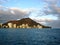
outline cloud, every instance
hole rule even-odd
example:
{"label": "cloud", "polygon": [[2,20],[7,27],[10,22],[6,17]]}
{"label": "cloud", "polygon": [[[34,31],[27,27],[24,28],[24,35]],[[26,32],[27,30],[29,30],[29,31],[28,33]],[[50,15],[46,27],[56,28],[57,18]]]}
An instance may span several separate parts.
{"label": "cloud", "polygon": [[[24,18],[28,17],[30,13],[30,11],[18,8],[5,8],[7,7],[1,9],[0,7],[1,10],[0,11],[0,20],[6,20],[4,21],[10,20],[14,20]],[[1,7],[2,7],[2,6],[1,5]]]}
{"label": "cloud", "polygon": [[60,29],[60,10],[59,3],[60,5],[60,0],[44,0],[44,1],[46,4],[44,8],[44,13],[47,15],[52,15],[57,17],[59,19],[55,20],[54,20],[50,22],[47,21],[46,23],[51,26],[54,27],[59,27]]}
{"label": "cloud", "polygon": [[[34,21],[36,21],[37,23],[40,23],[44,25],[47,25],[47,22],[52,22],[54,19],[53,19],[50,17],[50,18],[48,18],[44,16],[44,17],[41,16],[41,17],[36,17],[36,18],[34,17],[34,18],[32,18]],[[44,17],[45,17],[45,18]]]}
{"label": "cloud", "polygon": [[45,22],[49,24],[46,25],[52,26],[54,28],[60,28],[60,20],[54,20],[50,22]]}
{"label": "cloud", "polygon": [[60,1],[58,0],[44,0],[47,2],[45,3],[49,5],[45,7],[47,7],[47,10],[46,8],[44,12],[47,14],[51,14],[56,15],[54,14],[59,15],[60,13],[60,8],[58,4],[59,2],[60,4]]}

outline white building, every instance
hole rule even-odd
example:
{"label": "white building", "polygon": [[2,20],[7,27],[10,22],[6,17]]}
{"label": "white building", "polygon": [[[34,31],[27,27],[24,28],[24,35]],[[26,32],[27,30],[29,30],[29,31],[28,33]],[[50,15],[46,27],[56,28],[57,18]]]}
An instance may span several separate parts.
{"label": "white building", "polygon": [[13,28],[17,28],[16,24],[13,24]]}
{"label": "white building", "polygon": [[17,26],[17,28],[20,28],[20,26]]}
{"label": "white building", "polygon": [[22,24],[22,28],[25,28],[27,26],[24,24]]}
{"label": "white building", "polygon": [[38,25],[37,24],[37,28],[42,28],[42,26]]}
{"label": "white building", "polygon": [[37,26],[33,25],[34,28],[37,28],[35,27]]}
{"label": "white building", "polygon": [[9,28],[13,28],[13,24],[12,23],[8,23],[8,26]]}
{"label": "white building", "polygon": [[22,28],[22,25],[20,25],[20,28]]}
{"label": "white building", "polygon": [[2,23],[0,23],[0,29],[2,27]]}
{"label": "white building", "polygon": [[26,24],[26,28],[30,28],[28,24]]}

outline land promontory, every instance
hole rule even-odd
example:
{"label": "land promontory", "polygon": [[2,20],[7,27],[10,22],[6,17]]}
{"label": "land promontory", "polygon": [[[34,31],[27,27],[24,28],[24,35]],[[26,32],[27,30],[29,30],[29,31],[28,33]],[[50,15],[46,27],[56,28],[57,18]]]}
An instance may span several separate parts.
{"label": "land promontory", "polygon": [[29,18],[24,18],[20,20],[12,20],[7,22],[1,25],[5,28],[51,28],[51,27],[43,25],[39,23],[38,23],[35,21]]}

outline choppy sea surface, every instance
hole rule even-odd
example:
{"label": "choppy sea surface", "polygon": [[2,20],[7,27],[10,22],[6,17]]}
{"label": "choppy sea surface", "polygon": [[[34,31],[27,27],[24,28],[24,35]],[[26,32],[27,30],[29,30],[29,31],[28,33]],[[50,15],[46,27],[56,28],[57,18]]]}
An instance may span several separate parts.
{"label": "choppy sea surface", "polygon": [[60,29],[47,29],[49,28],[45,29],[32,29],[34,28],[30,29],[14,29],[4,28],[0,28],[0,45],[60,45]]}

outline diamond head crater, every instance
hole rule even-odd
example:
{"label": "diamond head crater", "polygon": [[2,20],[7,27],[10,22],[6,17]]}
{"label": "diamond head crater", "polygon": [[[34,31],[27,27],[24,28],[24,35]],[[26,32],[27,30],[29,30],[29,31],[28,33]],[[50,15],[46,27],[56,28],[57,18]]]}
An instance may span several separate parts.
{"label": "diamond head crater", "polygon": [[16,20],[11,20],[6,22],[2,24],[0,24],[0,28],[52,28],[50,26],[46,26],[36,22],[36,21],[33,20],[29,18],[22,18],[24,19]]}

